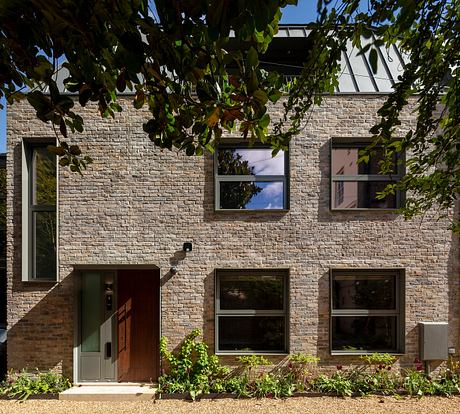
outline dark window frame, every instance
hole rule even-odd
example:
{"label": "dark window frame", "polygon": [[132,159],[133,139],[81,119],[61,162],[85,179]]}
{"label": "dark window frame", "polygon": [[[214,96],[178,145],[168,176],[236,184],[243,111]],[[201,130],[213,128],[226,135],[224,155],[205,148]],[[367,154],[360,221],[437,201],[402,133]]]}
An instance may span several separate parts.
{"label": "dark window frame", "polygon": [[[285,212],[289,210],[290,206],[290,176],[289,149],[284,151],[284,175],[218,175],[218,151],[232,149],[273,149],[268,145],[257,143],[250,145],[246,142],[242,142],[239,140],[227,139],[225,143],[221,143],[216,150],[214,154],[214,199],[215,211],[224,212],[263,212],[268,213]],[[225,182],[243,182],[241,181],[250,182],[283,182],[283,208],[279,209],[229,209],[220,207],[220,183]]]}
{"label": "dark window frame", "polygon": [[[55,145],[57,141],[47,138],[38,138],[34,139],[23,139],[23,166],[22,170],[23,178],[23,221],[23,229],[22,233],[23,241],[22,281],[43,282],[56,282],[58,279],[58,164],[56,156],[56,201],[54,205],[44,204],[34,204],[34,184],[36,180],[35,162],[34,151],[40,148],[45,148],[49,145]],[[43,212],[50,212],[55,214],[56,230],[55,228],[56,246],[56,267],[55,274],[49,277],[37,277],[36,268],[36,239],[34,221],[35,213],[40,213]]]}
{"label": "dark window frame", "polygon": [[405,205],[405,193],[399,190],[396,191],[395,196],[396,207],[393,208],[389,207],[384,208],[372,207],[334,207],[332,197],[336,183],[353,182],[396,182],[401,180],[405,174],[405,153],[398,154],[397,163],[397,170],[395,174],[388,175],[378,174],[343,175],[333,174],[333,149],[364,149],[373,142],[368,138],[351,138],[335,137],[330,140],[330,152],[329,156],[330,164],[330,186],[329,190],[330,200],[330,209],[333,211],[396,211]]}
{"label": "dark window frame", "polygon": [[[383,352],[393,354],[404,354],[405,350],[405,269],[398,268],[390,269],[379,269],[374,268],[370,269],[354,268],[331,268],[329,272],[329,340],[330,355],[364,355],[376,352]],[[348,317],[360,317],[370,316],[392,316],[396,317],[396,336],[395,341],[396,345],[395,349],[363,350],[343,350],[333,349],[333,318]],[[350,309],[334,309],[334,278],[337,276],[354,278],[358,276],[371,279],[389,275],[395,277],[395,309],[368,309],[364,308]]]}
{"label": "dark window frame", "polygon": [[[214,300],[215,308],[215,353],[219,355],[242,355],[258,353],[258,354],[277,355],[285,355],[289,353],[289,290],[290,274],[289,269],[284,268],[280,269],[273,269],[216,269],[214,273],[215,281],[215,296]],[[284,317],[284,348],[279,350],[221,350],[219,346],[219,318],[223,316],[251,317],[258,316],[271,316]],[[284,288],[283,306],[283,310],[267,310],[245,309],[238,309],[232,310],[228,309],[220,310],[220,280],[222,276],[227,277],[239,277],[244,276],[248,271],[251,276],[283,276],[284,280],[283,284]]]}

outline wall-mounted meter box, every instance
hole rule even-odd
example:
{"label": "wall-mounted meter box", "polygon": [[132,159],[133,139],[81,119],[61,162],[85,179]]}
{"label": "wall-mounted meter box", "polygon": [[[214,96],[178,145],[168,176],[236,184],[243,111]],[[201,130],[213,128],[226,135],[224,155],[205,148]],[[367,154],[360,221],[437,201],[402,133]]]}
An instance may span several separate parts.
{"label": "wall-mounted meter box", "polygon": [[439,360],[448,360],[448,322],[419,322],[420,348],[420,357],[422,361]]}

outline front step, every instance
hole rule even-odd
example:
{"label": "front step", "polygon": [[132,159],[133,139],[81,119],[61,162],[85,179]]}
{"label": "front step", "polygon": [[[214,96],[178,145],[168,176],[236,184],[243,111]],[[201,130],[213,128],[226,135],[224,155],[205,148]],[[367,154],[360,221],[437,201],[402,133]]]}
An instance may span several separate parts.
{"label": "front step", "polygon": [[109,385],[77,385],[59,394],[59,400],[76,401],[136,401],[155,400],[155,390],[148,385],[131,385],[111,384]]}

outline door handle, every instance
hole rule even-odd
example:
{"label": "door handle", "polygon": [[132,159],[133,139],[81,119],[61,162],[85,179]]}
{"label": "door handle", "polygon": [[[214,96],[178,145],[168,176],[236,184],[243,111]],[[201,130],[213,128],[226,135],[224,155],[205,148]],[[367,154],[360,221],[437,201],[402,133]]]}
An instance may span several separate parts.
{"label": "door handle", "polygon": [[111,342],[107,342],[105,345],[105,358],[111,358],[112,354],[112,346]]}

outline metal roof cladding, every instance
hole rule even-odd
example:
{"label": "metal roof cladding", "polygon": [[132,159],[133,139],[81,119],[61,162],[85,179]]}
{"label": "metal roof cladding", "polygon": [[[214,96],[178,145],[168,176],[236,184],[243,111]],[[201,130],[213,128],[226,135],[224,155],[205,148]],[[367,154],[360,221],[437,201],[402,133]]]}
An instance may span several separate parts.
{"label": "metal roof cladding", "polygon": [[[393,45],[388,49],[382,46],[377,48],[378,55],[377,73],[373,74],[369,60],[369,50],[365,53],[359,54],[360,49],[355,47],[348,40],[346,51],[341,51],[341,71],[339,77],[339,83],[336,93],[353,94],[387,94],[393,91],[392,87],[403,72],[405,63],[408,59]],[[302,68],[302,61],[303,51],[312,46],[309,42],[308,37],[310,31],[307,25],[280,25],[278,33],[274,37],[265,55],[259,57],[264,67],[271,67],[274,71],[278,69],[282,72],[286,72],[290,75],[299,75]],[[60,90],[65,92],[64,79],[68,77],[68,70],[61,67],[57,72],[57,83]],[[376,38],[368,39],[362,38],[363,47]],[[130,95],[134,92],[126,90],[118,95]],[[237,47],[236,43],[232,46]]]}
{"label": "metal roof cladding", "polygon": [[[382,46],[376,48],[378,58],[377,67],[377,71],[374,75],[369,60],[369,50],[365,53],[359,54],[360,50],[352,45],[352,41],[348,41],[346,51],[342,51],[341,62],[341,70],[339,78],[339,84],[336,92],[341,93],[383,93],[387,94],[393,92],[393,86],[397,80],[398,76],[402,74],[407,58],[393,45],[388,49]],[[275,36],[275,41],[279,39],[290,39],[294,41],[298,39],[306,39],[310,31],[306,25],[280,25],[278,33]],[[372,39],[361,38],[363,47],[375,40],[374,36]]]}

